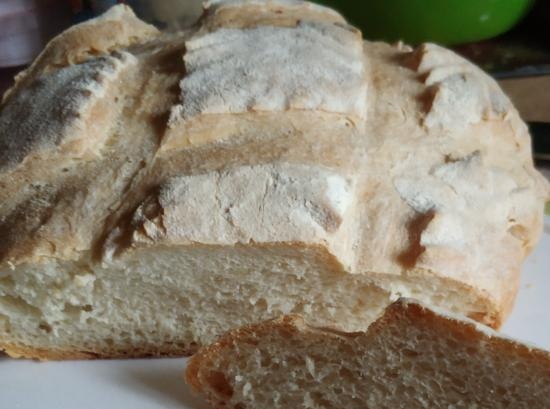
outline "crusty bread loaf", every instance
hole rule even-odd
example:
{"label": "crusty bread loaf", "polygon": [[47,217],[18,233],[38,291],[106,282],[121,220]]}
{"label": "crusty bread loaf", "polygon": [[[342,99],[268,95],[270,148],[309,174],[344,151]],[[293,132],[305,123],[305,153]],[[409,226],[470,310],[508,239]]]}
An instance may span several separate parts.
{"label": "crusty bread loaf", "polygon": [[489,328],[470,320],[434,311],[413,301],[401,299],[388,307],[384,315],[365,332],[348,333],[310,326],[299,316],[289,316],[235,330],[225,335],[217,342],[200,350],[189,362],[186,372],[186,381],[218,408],[265,409],[313,408],[320,409],[355,409],[486,408],[497,409],[550,408],[550,352],[534,348],[500,336]]}
{"label": "crusty bread loaf", "polygon": [[396,296],[411,296],[497,327],[510,311],[516,293],[521,262],[540,236],[543,205],[549,186],[533,167],[527,128],[493,80],[467,61],[436,45],[426,44],[413,50],[406,46],[367,42],[334,11],[305,2],[281,1],[218,1],[208,3],[200,23],[190,31],[166,35],[138,20],[126,6],[117,6],[102,17],[72,28],[53,40],[5,96],[0,109],[0,347],[13,356],[48,358],[178,355],[188,353],[231,328],[289,313],[300,313],[315,325],[332,325],[349,332],[366,328]]}

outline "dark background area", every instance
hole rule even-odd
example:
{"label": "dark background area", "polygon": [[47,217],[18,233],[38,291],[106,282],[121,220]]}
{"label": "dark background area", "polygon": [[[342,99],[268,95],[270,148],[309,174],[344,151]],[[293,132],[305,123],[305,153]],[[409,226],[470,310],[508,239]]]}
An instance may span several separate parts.
{"label": "dark background area", "polygon": [[527,16],[514,28],[508,32],[492,39],[454,47],[456,51],[471,59],[498,78],[520,76],[550,74],[550,1],[542,0],[537,2]]}

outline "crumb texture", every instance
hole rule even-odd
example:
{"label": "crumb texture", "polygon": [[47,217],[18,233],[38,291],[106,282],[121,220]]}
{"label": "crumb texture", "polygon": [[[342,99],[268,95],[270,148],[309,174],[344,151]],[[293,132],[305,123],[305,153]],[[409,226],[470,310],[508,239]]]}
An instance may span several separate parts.
{"label": "crumb texture", "polygon": [[309,327],[301,318],[285,318],[236,331],[224,337],[220,342],[200,351],[189,364],[187,371],[188,382],[201,391],[217,407],[273,409],[297,407],[333,409],[338,408],[408,409],[419,408],[545,408],[549,406],[550,354],[500,337],[487,330],[480,331],[470,322],[440,315],[413,303],[398,301],[365,333],[346,334]]}
{"label": "crumb texture", "polygon": [[55,351],[61,351],[69,358],[79,354],[110,357],[123,356],[182,355],[195,351],[198,345],[208,344],[229,329],[290,313],[301,313],[320,325],[329,324],[344,330],[353,330],[366,327],[379,313],[388,300],[388,294],[361,277],[347,274],[331,255],[321,249],[301,248],[282,243],[276,245],[222,246],[197,245],[193,246],[156,248],[140,252],[138,256],[126,254],[109,263],[98,265],[62,262],[16,267],[12,275],[0,277],[0,329],[3,338],[11,341],[5,347],[8,353],[17,356],[17,349],[9,347],[16,344],[27,348],[26,356],[35,356],[38,350],[51,351],[54,355],[43,354],[44,358],[56,358]]}

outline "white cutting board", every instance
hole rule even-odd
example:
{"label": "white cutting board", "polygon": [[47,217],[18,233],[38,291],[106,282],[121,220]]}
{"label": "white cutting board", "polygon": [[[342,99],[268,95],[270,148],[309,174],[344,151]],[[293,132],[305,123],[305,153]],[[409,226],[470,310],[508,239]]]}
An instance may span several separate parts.
{"label": "white cutting board", "polygon": [[[186,359],[168,359],[105,361],[49,362],[43,363],[5,358],[0,358],[0,409],[96,409],[100,408],[133,409],[202,409],[208,407],[193,396],[183,381],[183,375]],[[545,218],[545,232],[541,241],[525,264],[520,291],[514,311],[502,330],[506,334],[550,350],[550,216]]]}

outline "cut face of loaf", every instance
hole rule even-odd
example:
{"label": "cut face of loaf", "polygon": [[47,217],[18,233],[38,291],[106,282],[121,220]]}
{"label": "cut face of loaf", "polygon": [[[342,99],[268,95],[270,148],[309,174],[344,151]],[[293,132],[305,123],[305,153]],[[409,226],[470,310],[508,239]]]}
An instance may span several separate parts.
{"label": "cut face of loaf", "polygon": [[37,356],[41,358],[173,355],[192,353],[198,345],[212,342],[223,332],[234,327],[288,313],[301,313],[320,324],[326,323],[350,330],[367,327],[389,300],[389,293],[372,284],[365,276],[348,274],[345,267],[353,261],[346,240],[348,231],[355,227],[342,225],[346,214],[353,207],[351,182],[329,171],[294,165],[276,166],[243,167],[235,171],[187,177],[174,178],[156,194],[147,198],[127,224],[117,227],[107,239],[102,263],[67,262],[17,266],[12,273],[1,278],[4,346],[11,355]]}
{"label": "cut face of loaf", "polygon": [[521,263],[540,235],[543,205],[549,186],[533,167],[527,129],[499,87],[476,67],[435,44],[411,48],[367,42],[334,11],[305,2],[288,0],[266,1],[209,1],[199,25],[183,33],[163,34],[137,19],[128,7],[118,5],[102,17],[74,27],[54,39],[6,95],[0,107],[0,347],[12,355],[48,358],[136,356],[187,354],[233,327],[290,313],[300,313],[316,325],[330,325],[346,331],[364,330],[396,297],[410,296],[498,327],[513,305]]}
{"label": "cut face of loaf", "polygon": [[37,266],[21,266],[23,272],[16,268],[13,275],[2,278],[2,315],[0,321],[3,348],[11,355],[48,359],[68,359],[184,355],[194,353],[199,345],[210,343],[228,329],[291,312],[303,314],[315,322],[350,328],[364,327],[375,318],[381,306],[387,302],[388,294],[362,279],[346,274],[339,263],[321,247],[307,247],[297,244],[281,243],[269,245],[258,244],[229,246],[195,244],[182,248],[167,246],[141,252],[139,256],[124,258],[114,265],[92,269],[79,263],[55,263]]}
{"label": "cut face of loaf", "polygon": [[550,404],[550,353],[502,337],[488,328],[467,319],[443,314],[411,301],[402,299],[389,306],[383,315],[366,332],[348,333],[308,325],[301,317],[290,316],[232,331],[214,344],[199,351],[187,365],[186,381],[216,407],[245,409],[312,408],[334,409],[339,408],[413,409],[418,408],[547,408]]}

